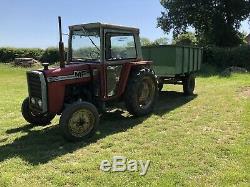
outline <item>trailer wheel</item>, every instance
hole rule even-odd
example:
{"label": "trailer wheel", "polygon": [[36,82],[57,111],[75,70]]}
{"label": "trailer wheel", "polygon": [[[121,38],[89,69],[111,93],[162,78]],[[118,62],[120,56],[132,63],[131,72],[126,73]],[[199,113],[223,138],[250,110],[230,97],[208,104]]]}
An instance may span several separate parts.
{"label": "trailer wheel", "polygon": [[34,125],[46,125],[50,124],[50,123],[53,119],[55,116],[55,114],[35,115],[37,114],[32,113],[32,112],[29,107],[29,99],[28,97],[23,101],[22,105],[21,110],[23,116],[26,121]]}
{"label": "trailer wheel", "polygon": [[138,116],[143,116],[148,114],[152,112],[155,104],[156,98],[158,94],[158,88],[155,76],[153,71],[149,69],[142,69],[133,72],[128,82],[128,83],[125,95],[125,102],[127,110],[133,115]]}
{"label": "trailer wheel", "polygon": [[65,109],[62,114],[59,123],[62,130],[62,132],[64,136],[67,140],[75,142],[77,141],[86,140],[95,134],[97,127],[99,123],[99,116],[98,112],[96,108],[93,104],[86,102],[82,102],[74,104],[73,104]]}
{"label": "trailer wheel", "polygon": [[183,91],[185,95],[190,96],[188,95],[193,95],[193,94],[195,87],[195,75],[193,74],[190,74],[186,75],[183,79]]}

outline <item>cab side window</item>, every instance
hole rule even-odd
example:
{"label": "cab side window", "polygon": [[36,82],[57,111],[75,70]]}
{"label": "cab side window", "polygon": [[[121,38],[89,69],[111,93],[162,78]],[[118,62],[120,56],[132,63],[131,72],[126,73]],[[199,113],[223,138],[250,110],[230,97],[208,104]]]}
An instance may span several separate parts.
{"label": "cab side window", "polygon": [[135,40],[133,34],[123,34],[107,33],[106,36],[106,50],[105,54],[106,56],[106,60],[112,61],[113,60],[121,60],[132,59],[136,59],[137,55],[136,50]]}

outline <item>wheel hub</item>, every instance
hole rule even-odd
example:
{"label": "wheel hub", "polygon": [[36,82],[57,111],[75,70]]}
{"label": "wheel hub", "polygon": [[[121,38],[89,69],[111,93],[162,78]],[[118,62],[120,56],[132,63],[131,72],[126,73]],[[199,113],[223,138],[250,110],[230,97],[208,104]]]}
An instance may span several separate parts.
{"label": "wheel hub", "polygon": [[139,91],[138,101],[141,107],[146,107],[151,104],[152,101],[154,96],[155,91],[155,87],[153,81],[151,79],[147,78],[145,78],[142,83],[141,87]]}
{"label": "wheel hub", "polygon": [[84,109],[74,112],[70,120],[68,125],[70,130],[72,134],[73,135],[77,137],[82,137],[89,133],[93,127],[93,125],[95,121],[94,115],[89,111],[85,109]]}
{"label": "wheel hub", "polygon": [[139,98],[139,102],[145,102],[149,96],[150,92],[150,91],[149,87],[147,83],[143,82],[143,87],[142,85],[141,93]]}

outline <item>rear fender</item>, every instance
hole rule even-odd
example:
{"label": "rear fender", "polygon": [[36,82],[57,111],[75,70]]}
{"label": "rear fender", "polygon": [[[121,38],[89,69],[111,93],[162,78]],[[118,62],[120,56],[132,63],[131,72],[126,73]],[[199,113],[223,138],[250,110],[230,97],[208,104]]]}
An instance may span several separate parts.
{"label": "rear fender", "polygon": [[137,62],[133,62],[125,64],[123,67],[122,73],[120,79],[119,88],[117,97],[121,97],[124,93],[126,89],[126,87],[128,83],[129,78],[132,71],[136,71],[138,69],[146,68],[150,68],[150,67],[152,63],[151,61],[141,61]]}

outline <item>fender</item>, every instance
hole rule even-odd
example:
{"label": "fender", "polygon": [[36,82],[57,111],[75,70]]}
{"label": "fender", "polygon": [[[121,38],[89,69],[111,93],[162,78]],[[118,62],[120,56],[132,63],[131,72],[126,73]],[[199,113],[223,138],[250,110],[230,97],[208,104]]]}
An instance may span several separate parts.
{"label": "fender", "polygon": [[119,87],[117,95],[112,97],[107,98],[106,100],[109,100],[116,99],[122,96],[124,93],[125,92],[129,77],[130,74],[133,69],[138,68],[146,67],[150,68],[152,61],[136,61],[138,62],[133,62],[125,63],[122,69],[121,75],[119,83]]}

